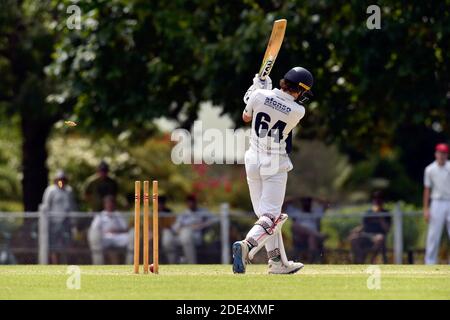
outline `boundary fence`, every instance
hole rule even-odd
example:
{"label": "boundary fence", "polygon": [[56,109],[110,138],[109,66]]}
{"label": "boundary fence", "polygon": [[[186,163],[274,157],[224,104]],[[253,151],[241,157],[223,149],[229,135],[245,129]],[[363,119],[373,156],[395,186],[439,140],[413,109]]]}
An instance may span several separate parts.
{"label": "boundary fence", "polygon": [[[53,217],[59,217],[62,215],[40,211],[38,212],[0,212],[0,223],[5,220],[12,221],[15,219],[38,219],[37,238],[37,260],[39,264],[48,264],[49,250],[49,218]],[[250,216],[242,213],[231,212],[228,203],[222,203],[218,212],[210,212],[218,217],[216,223],[220,224],[220,243],[221,251],[220,255],[222,264],[229,264],[231,259],[230,246],[230,217]],[[403,264],[404,245],[403,240],[404,226],[403,221],[406,216],[421,216],[421,212],[402,212],[398,204],[390,214],[379,213],[380,217],[388,215],[392,217],[393,248],[394,264]],[[331,210],[321,217],[328,219],[362,218],[364,214],[363,212],[349,214]],[[69,212],[64,215],[68,218],[92,218],[99,213],[93,212]],[[176,214],[171,214],[160,212],[160,218],[169,217],[175,218]],[[132,218],[132,212],[122,212],[124,218]],[[0,248],[5,246],[5,244],[0,244]]]}

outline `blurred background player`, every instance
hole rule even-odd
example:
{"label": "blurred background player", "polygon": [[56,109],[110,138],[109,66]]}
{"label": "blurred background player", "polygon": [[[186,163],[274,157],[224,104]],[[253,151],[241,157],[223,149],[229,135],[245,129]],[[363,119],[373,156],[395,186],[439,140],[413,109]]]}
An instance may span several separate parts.
{"label": "blurred background player", "polygon": [[[104,264],[104,254],[106,250],[111,249],[126,252],[126,263],[131,265],[133,254],[133,234],[134,230],[129,228],[127,221],[124,218],[121,213],[116,210],[116,201],[114,196],[109,195],[104,198],[104,208],[102,212],[96,215],[89,229],[89,241],[92,254],[92,258],[93,264]],[[113,264],[118,264],[117,255],[111,255]]]}
{"label": "blurred background player", "polygon": [[[324,215],[325,210],[323,205],[319,205],[313,206],[316,201],[311,197],[303,197],[301,198],[294,198],[286,199],[283,208],[292,220],[292,228],[291,226],[294,256],[305,260],[309,263],[322,263],[324,256],[324,242],[328,236],[320,232],[321,224],[321,220]],[[299,206],[297,205],[299,201]]]}
{"label": "blurred background player", "polygon": [[450,235],[450,164],[448,160],[449,146],[446,144],[438,144],[435,149],[435,161],[426,167],[424,174],[424,190],[423,199],[424,217],[428,224],[428,230],[426,244],[425,264],[436,264],[438,259],[438,252],[443,229],[446,224],[449,237]]}
{"label": "blurred background player", "polygon": [[[163,230],[162,235],[162,246],[167,257],[169,263],[173,264],[181,261],[189,264],[193,264],[197,263],[197,247],[201,245],[203,240],[202,231],[216,221],[206,209],[199,208],[196,196],[190,194],[187,198],[187,210],[183,213],[177,216],[175,223],[170,227]],[[181,258],[177,253],[180,246],[183,252],[183,256]]]}
{"label": "blurred background player", "polygon": [[304,102],[310,92],[313,82],[313,76],[309,71],[301,67],[295,67],[288,71],[280,81],[280,89],[272,89],[272,81],[268,76],[265,81],[261,81],[257,74],[253,80],[253,85],[249,88],[244,97],[246,106],[242,116],[244,122],[252,122],[250,147],[245,154],[245,166],[252,205],[258,220],[243,241],[238,241],[233,244],[233,273],[245,273],[246,261],[264,245],[268,254],[269,273],[281,274],[294,273],[302,268],[303,264],[290,261],[283,261],[284,249],[282,238],[277,235],[288,215],[282,215],[281,211],[284,200],[287,180],[287,172],[291,170],[293,166],[288,156],[291,148],[292,131],[305,114],[305,108],[299,102]]}
{"label": "blurred background player", "polygon": [[50,263],[54,264],[63,263],[67,263],[66,249],[70,242],[71,236],[71,223],[66,214],[77,209],[72,188],[68,184],[68,179],[64,171],[60,169],[56,174],[52,184],[47,187],[44,193],[40,210],[49,214],[50,214],[49,223],[49,241]]}
{"label": "blurred background player", "polygon": [[377,256],[381,253],[383,261],[383,263],[387,263],[387,257],[386,238],[391,226],[391,218],[384,206],[384,202],[382,194],[380,191],[375,191],[372,196],[372,207],[363,215],[362,225],[355,228],[350,234],[349,238],[351,245],[354,263],[360,264],[364,264],[368,253],[372,252],[370,263],[375,265]]}
{"label": "blurred background player", "polygon": [[84,195],[90,211],[99,212],[103,210],[103,201],[106,196],[111,195],[117,198],[118,190],[118,185],[116,181],[109,175],[109,166],[107,162],[101,161],[97,168],[96,174],[87,179]]}
{"label": "blurred background player", "polygon": [[[84,194],[84,199],[88,210],[92,212],[101,212],[104,208],[104,198],[111,195],[117,200],[118,192],[118,185],[115,179],[110,176],[110,169],[108,164],[106,161],[102,160],[97,167],[96,173],[92,175],[85,181]],[[80,240],[86,238],[87,231],[91,223],[90,217],[77,219],[76,228],[77,233],[76,238]]]}

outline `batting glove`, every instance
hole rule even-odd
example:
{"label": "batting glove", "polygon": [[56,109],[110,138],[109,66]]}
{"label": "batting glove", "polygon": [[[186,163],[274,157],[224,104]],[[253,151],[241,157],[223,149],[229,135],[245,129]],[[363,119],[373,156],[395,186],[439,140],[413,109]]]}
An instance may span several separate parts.
{"label": "batting glove", "polygon": [[259,89],[263,89],[272,90],[272,81],[270,77],[268,76],[267,75],[265,80],[262,80],[260,79],[258,74],[257,73],[253,79],[253,84],[255,88]]}

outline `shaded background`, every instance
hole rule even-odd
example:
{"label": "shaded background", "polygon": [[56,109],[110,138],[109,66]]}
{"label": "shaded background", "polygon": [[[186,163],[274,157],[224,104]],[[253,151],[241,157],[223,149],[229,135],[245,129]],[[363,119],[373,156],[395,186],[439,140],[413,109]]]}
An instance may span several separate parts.
{"label": "shaded background", "polygon": [[[448,140],[449,132],[449,1],[443,1],[380,1],[382,30],[366,29],[368,1],[349,1],[345,4],[339,1],[267,1],[263,6],[256,1],[229,2],[215,1],[27,1],[1,0],[0,29],[0,116],[2,145],[0,156],[2,206],[6,209],[5,201],[23,200],[24,210],[36,210],[53,165],[73,165],[72,181],[83,179],[83,169],[96,166],[94,160],[83,159],[88,151],[100,158],[115,155],[94,144],[84,150],[77,150],[78,160],[61,163],[63,159],[48,161],[59,152],[48,147],[59,139],[92,140],[102,137],[106,140],[98,146],[111,145],[126,131],[127,146],[145,147],[145,140],[161,132],[152,120],[163,116],[177,121],[181,127],[189,128],[197,116],[201,102],[210,101],[240,126],[241,98],[259,65],[274,18],[284,17],[289,21],[285,40],[272,75],[272,79],[279,79],[288,68],[298,64],[309,68],[315,76],[315,100],[308,107],[307,117],[302,121],[299,137],[323,142],[347,158],[352,169],[343,185],[350,190],[362,189],[375,176],[388,179],[388,197],[419,203],[423,167],[432,160],[434,143]],[[66,24],[74,19],[66,8],[75,3],[82,10],[81,30],[69,29]],[[55,126],[62,118],[79,122],[76,131],[60,129]],[[116,164],[117,175],[133,175]],[[151,176],[162,179],[149,168]],[[297,152],[301,153],[303,144],[298,144]]]}

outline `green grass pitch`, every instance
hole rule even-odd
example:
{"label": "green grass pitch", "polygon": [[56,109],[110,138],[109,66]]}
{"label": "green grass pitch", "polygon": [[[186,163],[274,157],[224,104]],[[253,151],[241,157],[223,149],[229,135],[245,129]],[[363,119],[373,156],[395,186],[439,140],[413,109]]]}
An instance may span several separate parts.
{"label": "green grass pitch", "polygon": [[19,266],[0,266],[0,299],[271,299],[446,299],[450,299],[450,266],[445,265],[431,266],[403,266],[381,265],[381,289],[368,289],[367,280],[369,276],[366,265],[307,265],[300,273],[292,275],[266,275],[266,265],[250,265],[246,275],[233,275],[229,265],[160,265],[160,275],[132,274],[132,266],[80,266],[81,274],[80,290],[68,289],[66,283],[70,275],[66,274],[68,266],[50,266],[23,265]]}

